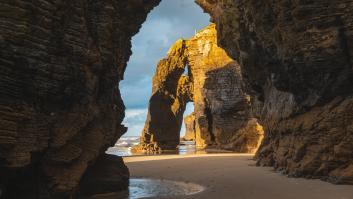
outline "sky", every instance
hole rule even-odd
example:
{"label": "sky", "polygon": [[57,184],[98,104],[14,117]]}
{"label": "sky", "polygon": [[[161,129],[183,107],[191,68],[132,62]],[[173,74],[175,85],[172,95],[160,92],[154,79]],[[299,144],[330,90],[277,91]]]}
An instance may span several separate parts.
{"label": "sky", "polygon": [[[132,40],[132,56],[131,56],[124,76],[124,80],[120,83],[120,89],[126,108],[126,115],[123,124],[128,127],[128,131],[124,136],[138,136],[142,131],[147,114],[148,108],[148,102],[151,95],[152,87],[152,78],[158,62],[166,56],[168,50],[174,42],[181,38],[187,39],[191,37],[195,34],[195,30],[199,30],[205,27],[209,24],[209,15],[203,12],[201,8],[192,0],[163,0],[160,5],[152,10],[146,21],[142,26],[139,33],[134,36]],[[184,115],[190,114],[193,110],[193,104],[189,103]],[[181,134],[185,132],[184,125]]]}

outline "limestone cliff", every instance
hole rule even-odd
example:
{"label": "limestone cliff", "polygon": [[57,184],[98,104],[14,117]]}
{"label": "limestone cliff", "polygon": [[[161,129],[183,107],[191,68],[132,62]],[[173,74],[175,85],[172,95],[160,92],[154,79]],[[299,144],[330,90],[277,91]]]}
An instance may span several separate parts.
{"label": "limestone cliff", "polygon": [[217,25],[219,43],[231,57],[239,61],[248,90],[252,97],[253,112],[265,128],[265,139],[257,154],[258,165],[272,166],[292,176],[299,176],[321,178],[330,180],[336,183],[353,183],[353,66],[353,1],[326,0],[306,1],[277,0],[273,1],[244,0],[196,0],[204,9],[212,15],[212,19]]}
{"label": "limestone cliff", "polygon": [[[188,40],[180,40],[175,43],[168,52],[168,57],[159,62],[153,81],[153,93],[150,101],[148,117],[141,139],[142,149],[149,151],[153,151],[175,149],[179,142],[180,131],[183,114],[187,101],[193,101],[194,105],[196,144],[198,148],[208,148],[212,147],[217,148],[227,149],[240,152],[253,152],[258,146],[262,131],[257,126],[258,124],[251,118],[249,98],[243,90],[243,82],[239,65],[226,54],[225,51],[217,46],[217,37],[215,25],[211,25],[197,33],[194,37]],[[182,76],[186,66],[189,72],[188,76]],[[182,89],[185,92],[177,92]]]}
{"label": "limestone cliff", "polygon": [[151,9],[158,4],[159,0],[99,1],[78,0],[73,1],[57,0],[36,0],[32,1],[14,0],[1,0],[0,5],[0,151],[0,188],[4,198],[70,198],[77,192],[80,181],[87,168],[94,167],[96,159],[116,163],[123,164],[117,157],[105,158],[104,152],[110,146],[127,130],[121,125],[124,115],[124,106],[119,93],[118,83],[122,78],[131,50],[130,38],[136,33]]}

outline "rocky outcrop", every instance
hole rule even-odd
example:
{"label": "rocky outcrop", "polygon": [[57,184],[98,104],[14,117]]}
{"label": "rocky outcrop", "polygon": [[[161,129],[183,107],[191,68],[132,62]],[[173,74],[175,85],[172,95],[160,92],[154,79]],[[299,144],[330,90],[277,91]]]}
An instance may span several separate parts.
{"label": "rocky outcrop", "polygon": [[157,67],[153,80],[152,96],[149,103],[149,109],[145,126],[142,133],[139,150],[150,152],[160,151],[161,149],[166,150],[174,150],[179,143],[179,133],[181,129],[181,125],[183,120],[183,114],[185,110],[187,102],[191,101],[192,88],[190,78],[184,75],[183,74],[185,65],[187,64],[185,40],[178,40],[168,52],[168,57],[160,61]]}
{"label": "rocky outcrop", "polygon": [[212,19],[217,25],[219,43],[231,57],[239,61],[248,90],[252,97],[253,112],[263,125],[265,132],[265,138],[257,154],[258,165],[272,166],[292,176],[301,176],[327,179],[337,183],[353,183],[353,66],[353,1],[322,0],[314,1],[302,1],[278,0],[272,1],[242,0],[238,1],[228,0],[196,0],[204,9],[212,15]]}
{"label": "rocky outcrop", "polygon": [[192,113],[191,114],[187,116],[184,118],[185,130],[185,134],[183,138],[183,140],[188,141],[194,141],[196,140],[196,136],[195,131],[196,133],[195,126],[195,115],[196,114]]}
{"label": "rocky outcrop", "polygon": [[[218,148],[227,149],[240,152],[251,152],[258,147],[259,142],[256,139],[256,144],[246,140],[252,140],[254,136],[261,137],[257,127],[257,123],[251,122],[250,105],[249,98],[243,90],[243,84],[239,64],[226,55],[225,51],[217,46],[217,36],[214,23],[199,32],[192,38],[188,40],[178,40],[169,51],[168,56],[159,63],[153,81],[153,93],[150,101],[148,117],[141,137],[141,149],[147,151],[155,151],[175,149],[179,142],[180,131],[183,114],[187,101],[193,101],[194,105],[196,145],[199,148]],[[186,66],[188,68],[189,76],[182,76]],[[242,139],[245,142],[237,142],[238,138]],[[245,129],[255,131],[246,131]]]}
{"label": "rocky outcrop", "polygon": [[117,85],[122,78],[131,50],[130,39],[137,31],[151,9],[158,4],[159,0],[107,1],[91,1],[83,0],[75,1],[53,0],[30,1],[14,0],[1,0],[0,5],[0,78],[0,188],[4,198],[69,198],[77,192],[81,178],[87,169],[94,166],[97,160],[127,129],[121,125],[124,115],[124,107]]}
{"label": "rocky outcrop", "polygon": [[128,189],[129,183],[129,171],[123,161],[121,157],[106,154],[99,157],[94,165],[87,170],[81,180],[79,192],[79,198],[85,198],[96,195],[100,194],[117,192],[117,190],[124,190]]}

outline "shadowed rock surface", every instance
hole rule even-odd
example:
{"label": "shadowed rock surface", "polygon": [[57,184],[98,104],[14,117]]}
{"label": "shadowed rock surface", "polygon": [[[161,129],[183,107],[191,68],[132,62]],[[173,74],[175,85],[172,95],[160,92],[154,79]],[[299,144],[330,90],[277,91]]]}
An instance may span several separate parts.
{"label": "shadowed rock surface", "polygon": [[[127,60],[131,53],[130,39],[137,31],[151,9],[158,4],[158,0],[103,1],[79,0],[75,1],[57,0],[0,0],[0,26],[0,187],[4,198],[68,198],[75,195],[87,167],[93,168],[96,161],[127,129],[121,125],[124,114],[124,107],[116,84],[122,79]],[[257,155],[259,164],[273,166],[293,176],[327,178],[337,183],[353,183],[353,80],[352,76],[353,34],[353,2],[334,0],[300,1],[280,0],[269,1],[247,0],[198,0],[199,4],[211,14],[218,30],[218,40],[229,56],[238,61],[251,98],[253,112],[264,127],[266,133],[264,142]],[[223,120],[212,119],[211,127],[207,115],[228,115],[209,108],[219,103],[201,103],[198,122],[203,132],[222,132],[221,130],[209,131]],[[229,139],[209,139],[213,136],[204,136],[205,145],[222,144]],[[228,114],[237,113],[231,108],[226,108]],[[212,90],[213,83],[207,83],[208,90]],[[219,96],[214,92],[210,92],[206,96]],[[175,110],[181,111],[182,103]],[[208,71],[210,76],[216,72]]]}
{"label": "shadowed rock surface", "polygon": [[252,97],[253,112],[265,129],[265,138],[257,154],[258,165],[272,166],[292,176],[301,176],[328,179],[336,183],[346,183],[353,184],[353,77],[353,1],[326,0],[306,1],[277,0],[273,1],[243,0],[237,1],[231,0],[196,0],[205,10],[212,15],[212,19],[217,25],[219,43],[233,59],[237,59],[241,65],[243,76]]}
{"label": "shadowed rock surface", "polygon": [[158,4],[159,0],[99,1],[80,0],[76,1],[56,0],[36,0],[32,1],[14,0],[1,0],[0,5],[0,96],[0,186],[3,198],[68,198],[74,195],[78,188],[82,176],[88,167],[94,166],[96,161],[127,129],[121,125],[124,115],[124,107],[118,88],[118,82],[122,79],[126,64],[131,52],[131,38],[139,29],[149,11]]}
{"label": "shadowed rock surface", "polygon": [[[217,37],[215,25],[211,24],[206,28],[197,33],[194,37],[188,40],[178,40],[170,49],[167,57],[159,62],[153,81],[153,93],[150,100],[148,117],[141,138],[141,145],[138,150],[144,150],[150,152],[165,150],[175,150],[179,143],[180,132],[186,103],[190,101],[194,102],[195,131],[196,145],[199,148],[218,148],[231,150],[239,152],[253,152],[260,144],[259,139],[263,133],[262,129],[258,128],[256,120],[251,118],[249,98],[243,90],[243,84],[239,65],[226,54],[225,51],[217,46]],[[187,76],[182,75],[187,66],[189,73]]]}
{"label": "shadowed rock surface", "polygon": [[100,194],[115,192],[118,190],[124,190],[128,188],[129,184],[129,170],[125,165],[122,158],[114,155],[104,154],[106,155],[101,155],[93,166],[89,168],[81,179],[79,195],[80,195],[80,198],[86,198],[89,196]]}

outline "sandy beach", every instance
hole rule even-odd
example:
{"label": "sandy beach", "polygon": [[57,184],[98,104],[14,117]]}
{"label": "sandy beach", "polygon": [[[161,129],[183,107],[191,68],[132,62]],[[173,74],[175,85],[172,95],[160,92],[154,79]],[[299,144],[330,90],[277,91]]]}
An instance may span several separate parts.
{"label": "sandy beach", "polygon": [[[200,155],[171,155],[151,156],[129,157],[124,158],[125,163],[129,167],[132,178],[144,178],[163,179],[196,183],[206,188],[203,192],[187,196],[174,196],[167,198],[204,199],[353,199],[353,186],[345,185],[335,185],[319,180],[311,180],[299,178],[289,178],[276,172],[271,168],[256,167],[251,154],[202,154]],[[163,197],[153,197],[157,199]]]}

